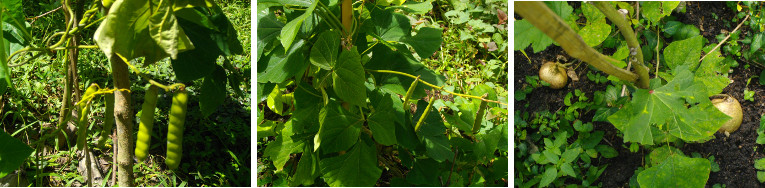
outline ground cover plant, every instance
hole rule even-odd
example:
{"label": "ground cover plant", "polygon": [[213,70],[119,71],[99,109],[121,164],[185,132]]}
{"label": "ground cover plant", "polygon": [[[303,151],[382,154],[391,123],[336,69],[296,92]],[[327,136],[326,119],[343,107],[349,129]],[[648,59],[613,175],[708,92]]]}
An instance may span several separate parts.
{"label": "ground cover plant", "polygon": [[[572,185],[614,187],[704,187],[760,187],[756,171],[764,168],[755,160],[763,157],[762,147],[756,140],[763,108],[762,86],[765,82],[761,60],[762,30],[761,26],[762,2],[516,2],[514,54],[515,109],[515,184],[520,187],[536,187]],[[567,83],[560,89],[540,71],[548,61],[563,68]],[[731,104],[732,110],[724,109],[722,104]],[[728,123],[734,124],[730,129],[722,127]]]}
{"label": "ground cover plant", "polygon": [[250,146],[250,71],[250,1],[230,0],[215,1],[211,0],[187,1],[157,0],[132,1],[118,0],[48,0],[36,1],[2,0],[0,6],[1,33],[0,52],[0,173],[0,186],[251,186],[250,163],[252,150]]}
{"label": "ground cover plant", "polygon": [[507,75],[507,1],[449,1],[433,0],[417,1],[318,0],[314,1],[258,1],[257,20],[257,76],[258,186],[508,186],[507,167],[508,162],[507,139],[508,122],[506,81]]}

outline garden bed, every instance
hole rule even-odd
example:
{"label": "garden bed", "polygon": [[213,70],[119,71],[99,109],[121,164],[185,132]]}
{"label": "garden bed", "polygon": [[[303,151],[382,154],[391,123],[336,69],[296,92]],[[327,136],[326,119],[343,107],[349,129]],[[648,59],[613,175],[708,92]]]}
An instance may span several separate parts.
{"label": "garden bed", "polygon": [[[753,165],[755,160],[765,157],[764,146],[755,143],[760,122],[760,118],[765,112],[765,88],[757,82],[756,75],[760,74],[763,70],[759,65],[734,57],[740,66],[731,69],[728,78],[733,81],[721,93],[730,95],[737,99],[740,103],[744,112],[742,124],[738,131],[732,133],[727,137],[721,133],[715,133],[715,138],[703,143],[685,143],[680,149],[687,155],[696,152],[706,158],[711,155],[715,158],[714,163],[719,164],[719,171],[710,173],[707,183],[708,188],[716,184],[724,184],[728,187],[765,187],[757,179],[757,172]],[[527,76],[536,76],[543,61],[555,61],[558,55],[562,55],[571,62],[575,62],[573,66],[579,81],[570,81],[564,89],[555,90],[545,87],[536,88],[528,94],[526,100],[516,101],[514,106],[516,111],[527,112],[531,113],[546,110],[553,112],[565,108],[563,100],[567,93],[571,93],[578,89],[585,93],[587,97],[592,97],[595,91],[605,91],[608,84],[597,84],[586,77],[588,72],[604,74],[589,67],[586,63],[575,61],[559,46],[552,45],[543,51],[535,54],[530,46],[525,51],[531,62],[519,51],[514,51],[514,72],[515,92],[522,90]],[[629,187],[631,178],[639,167],[645,166],[645,158],[651,152],[642,147],[636,153],[629,150],[630,143],[623,143],[623,134],[610,123],[604,122],[593,122],[595,131],[604,131],[605,135],[600,143],[609,145],[618,151],[618,156],[613,158],[598,158],[592,160],[592,165],[597,166],[609,165],[595,183],[605,187]],[[712,44],[720,43],[715,37],[723,30],[732,31],[738,23],[734,22],[726,23],[721,20],[731,20],[736,14],[722,2],[690,2],[687,6],[686,13],[672,14],[679,21],[685,24],[692,24],[701,30],[700,34]],[[592,122],[595,110],[582,113],[579,119],[584,122]],[[744,88],[754,91],[754,101],[744,100]],[[742,26],[741,31],[742,36],[751,30],[748,26]],[[568,3],[577,8],[579,3]],[[747,80],[753,77],[750,83],[747,87]],[[655,77],[651,70],[650,78]],[[613,53],[604,50],[607,55]],[[748,50],[746,44],[743,50]],[[517,20],[522,18],[516,15]],[[645,45],[645,40],[640,42]],[[569,182],[577,184],[580,182]]]}

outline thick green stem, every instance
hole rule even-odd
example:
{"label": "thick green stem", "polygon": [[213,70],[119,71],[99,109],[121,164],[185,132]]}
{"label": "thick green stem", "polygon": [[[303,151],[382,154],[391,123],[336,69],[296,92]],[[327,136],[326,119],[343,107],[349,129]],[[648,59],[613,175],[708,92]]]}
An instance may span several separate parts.
{"label": "thick green stem", "polygon": [[579,35],[575,32],[558,16],[542,2],[515,2],[515,11],[526,20],[559,44],[570,56],[581,60],[610,75],[615,76],[622,80],[633,82],[638,81],[638,75],[629,71],[617,67],[610,63],[607,57],[586,44]]}
{"label": "thick green stem", "polygon": [[617,12],[617,10],[608,2],[601,2],[592,2],[612,23],[618,27],[626,42],[631,52],[636,52],[634,55],[638,60],[633,66],[639,77],[637,81],[638,87],[646,89],[649,87],[649,79],[648,69],[644,65],[643,55],[641,47],[639,43],[628,19],[624,16]]}

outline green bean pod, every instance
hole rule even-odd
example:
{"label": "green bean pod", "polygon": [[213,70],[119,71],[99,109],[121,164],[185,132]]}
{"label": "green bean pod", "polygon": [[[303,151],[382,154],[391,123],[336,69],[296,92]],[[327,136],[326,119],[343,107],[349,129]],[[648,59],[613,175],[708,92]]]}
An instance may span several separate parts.
{"label": "green bean pod", "polygon": [[[482,100],[479,107],[479,111],[478,111],[474,121],[472,130],[473,134],[475,134],[479,131],[485,112],[487,106],[487,102],[488,101]],[[484,94],[481,99],[485,99],[488,95],[489,94]]]}
{"label": "green bean pod", "polygon": [[145,99],[142,108],[141,117],[139,125],[139,130],[137,135],[135,151],[135,155],[139,161],[144,161],[147,156],[151,141],[151,135],[153,127],[154,119],[154,110],[155,110],[158,97],[158,87],[152,84],[147,90],[145,94]]}
{"label": "green bean pod", "polygon": [[93,96],[90,96],[98,90],[98,85],[94,83],[90,85],[82,96],[82,98],[86,100],[82,100],[76,105],[80,110],[78,125],[77,140],[77,149],[83,149],[87,139],[88,120],[89,108],[92,98],[86,99]]}
{"label": "green bean pod", "polygon": [[418,76],[411,84],[404,98],[403,103],[404,110],[408,110],[409,109],[408,104],[409,100],[411,97],[413,93],[419,82],[420,76]]}
{"label": "green bean pod", "polygon": [[106,94],[105,99],[105,105],[104,120],[103,129],[101,133],[98,145],[99,149],[104,147],[107,140],[112,131],[115,122],[114,121],[114,102],[115,104],[114,94]]}
{"label": "green bean pod", "polygon": [[169,123],[167,139],[167,156],[165,162],[169,169],[173,170],[179,166],[182,155],[182,143],[184,126],[187,107],[188,95],[186,90],[182,87],[173,97],[171,108],[169,114]]}

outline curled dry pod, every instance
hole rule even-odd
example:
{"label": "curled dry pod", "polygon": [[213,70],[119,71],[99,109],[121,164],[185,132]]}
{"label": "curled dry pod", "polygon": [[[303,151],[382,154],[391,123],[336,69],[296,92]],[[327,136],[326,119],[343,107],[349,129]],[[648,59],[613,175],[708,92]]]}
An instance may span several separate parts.
{"label": "curled dry pod", "polygon": [[548,61],[542,65],[539,71],[539,77],[544,81],[550,83],[550,88],[555,89],[559,89],[564,87],[567,83],[568,79],[564,66],[557,63]]}
{"label": "curled dry pod", "polygon": [[739,128],[742,122],[743,116],[743,112],[740,103],[734,98],[726,94],[723,94],[724,98],[718,98],[711,100],[715,107],[722,112],[732,118],[723,124],[719,131],[720,132],[726,133],[726,135],[735,131]]}
{"label": "curled dry pod", "polygon": [[168,123],[169,123],[167,139],[167,157],[165,162],[170,170],[176,169],[179,166],[182,155],[182,144],[183,134],[186,112],[187,110],[188,94],[184,87],[181,87],[181,89],[175,93],[172,100],[172,104],[170,110]]}

